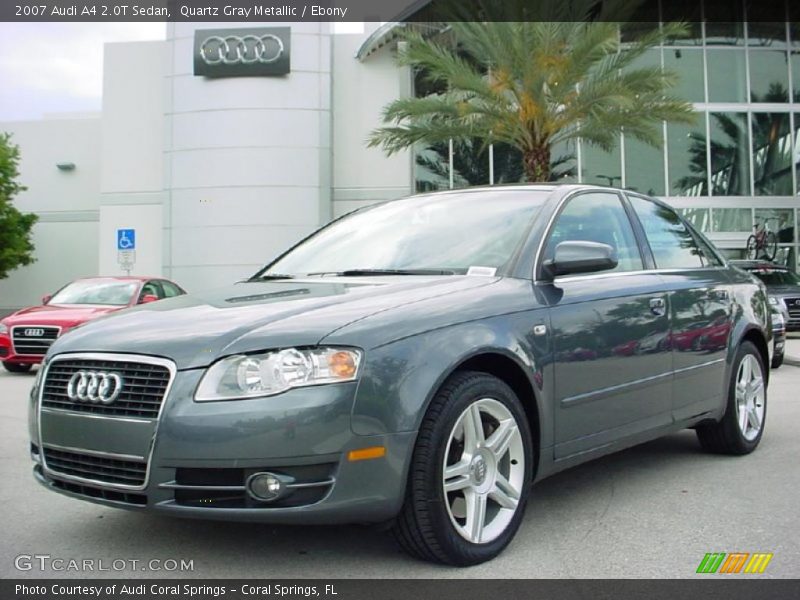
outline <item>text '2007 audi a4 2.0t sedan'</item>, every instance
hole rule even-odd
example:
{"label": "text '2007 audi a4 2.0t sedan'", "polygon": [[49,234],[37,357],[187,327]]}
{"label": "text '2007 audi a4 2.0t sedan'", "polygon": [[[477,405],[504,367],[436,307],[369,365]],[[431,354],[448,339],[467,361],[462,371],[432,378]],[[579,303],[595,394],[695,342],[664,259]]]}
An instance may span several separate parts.
{"label": "text '2007 audi a4 2.0t sedan'", "polygon": [[770,341],[769,309],[762,283],[729,266],[709,243],[665,204],[632,193],[597,187],[532,185],[445,192],[391,201],[352,213],[317,231],[249,279],[227,289],[163,300],[79,328],[53,343],[31,393],[30,430],[35,477],[50,490],[103,504],[178,516],[281,523],[390,522],[401,545],[416,557],[465,566],[493,558],[508,544],[520,525],[531,483],[570,466],[683,428],[694,427],[703,449],[742,456],[757,448],[764,429]]}

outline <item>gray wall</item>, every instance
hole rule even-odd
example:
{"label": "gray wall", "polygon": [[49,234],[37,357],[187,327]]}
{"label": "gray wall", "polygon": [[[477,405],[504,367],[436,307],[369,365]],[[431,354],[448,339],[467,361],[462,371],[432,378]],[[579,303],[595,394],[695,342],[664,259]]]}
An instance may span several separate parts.
{"label": "gray wall", "polygon": [[[37,213],[41,221],[34,226],[33,239],[36,246],[36,264],[14,270],[6,280],[0,280],[0,312],[38,303],[43,294],[51,292],[76,277],[97,275],[101,129],[100,118],[95,115],[0,123],[0,131],[11,132],[21,151],[20,182],[30,188],[19,196],[15,204],[20,211]],[[60,171],[55,164],[69,161],[76,165],[75,171]]]}

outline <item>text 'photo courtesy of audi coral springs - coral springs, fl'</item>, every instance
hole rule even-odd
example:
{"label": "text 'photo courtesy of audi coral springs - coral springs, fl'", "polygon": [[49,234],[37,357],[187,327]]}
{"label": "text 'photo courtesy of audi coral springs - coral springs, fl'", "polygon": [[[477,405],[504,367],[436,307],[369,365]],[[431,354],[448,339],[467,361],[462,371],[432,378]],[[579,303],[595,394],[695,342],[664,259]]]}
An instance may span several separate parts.
{"label": "text 'photo courtesy of audi coral springs - coral springs, fl'", "polygon": [[187,517],[280,523],[389,523],[402,547],[416,557],[453,565],[473,565],[497,556],[518,530],[532,483],[572,466],[683,428],[694,428],[703,450],[743,456],[757,448],[765,426],[771,343],[770,309],[762,282],[728,264],[707,240],[664,203],[633,193],[599,187],[529,185],[444,192],[390,201],[351,213],[318,230],[248,279],[228,288],[146,304],[78,328],[52,343],[30,395],[30,436],[35,479],[53,492],[110,506]]}

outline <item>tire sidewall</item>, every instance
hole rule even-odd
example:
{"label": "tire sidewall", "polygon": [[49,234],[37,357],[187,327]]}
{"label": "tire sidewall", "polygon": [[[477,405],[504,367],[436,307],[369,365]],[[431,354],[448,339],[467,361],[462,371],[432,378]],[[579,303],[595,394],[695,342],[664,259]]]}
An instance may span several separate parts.
{"label": "tire sidewall", "polygon": [[[520,402],[510,387],[500,380],[490,375],[474,375],[447,392],[447,398],[436,398],[447,402],[433,425],[433,438],[436,448],[425,471],[424,486],[427,490],[427,500],[430,520],[438,542],[447,555],[455,558],[455,563],[464,565],[475,564],[491,559],[501,552],[514,536],[524,515],[531,479],[534,455],[527,417]],[[447,509],[443,486],[443,473],[445,453],[449,436],[458,418],[471,403],[484,398],[491,398],[506,406],[515,418],[522,437],[525,460],[525,480],[516,513],[504,532],[491,542],[479,544],[472,543],[463,538],[452,525]],[[414,490],[418,493],[423,490]]]}
{"label": "tire sidewall", "polygon": [[8,372],[17,374],[29,372],[32,368],[32,365],[24,363],[19,363],[3,362],[3,366]]}

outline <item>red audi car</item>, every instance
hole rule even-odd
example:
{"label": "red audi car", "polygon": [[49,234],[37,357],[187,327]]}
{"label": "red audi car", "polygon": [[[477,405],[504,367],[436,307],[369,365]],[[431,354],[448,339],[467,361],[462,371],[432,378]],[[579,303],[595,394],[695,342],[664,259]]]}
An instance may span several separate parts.
{"label": "red audi car", "polygon": [[130,276],[126,277],[100,277],[79,279],[68,284],[51,296],[47,295],[42,300],[42,305],[23,309],[0,320],[0,358],[6,370],[16,373],[28,371],[33,365],[41,362],[49,347],[56,338],[82,323],[106,314],[137,305],[185,294],[184,290],[173,282],[159,278]]}

